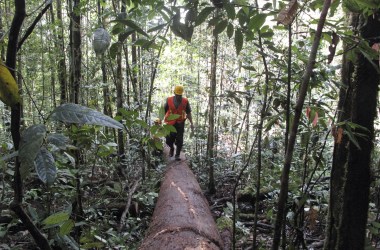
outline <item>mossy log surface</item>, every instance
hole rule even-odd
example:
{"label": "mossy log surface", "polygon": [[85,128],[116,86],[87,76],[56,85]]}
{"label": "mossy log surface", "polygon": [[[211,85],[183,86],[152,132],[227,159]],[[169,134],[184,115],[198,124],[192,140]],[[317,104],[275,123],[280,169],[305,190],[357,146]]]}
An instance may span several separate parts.
{"label": "mossy log surface", "polygon": [[163,181],[161,185],[158,199],[148,231],[139,249],[144,250],[152,249],[156,250],[161,249],[223,249],[223,244],[213,217],[210,211],[209,205],[201,190],[201,189],[194,175],[190,169],[184,155],[181,153],[181,161],[176,161],[172,158],[169,158],[167,150],[164,150],[164,155],[167,162],[167,169]]}

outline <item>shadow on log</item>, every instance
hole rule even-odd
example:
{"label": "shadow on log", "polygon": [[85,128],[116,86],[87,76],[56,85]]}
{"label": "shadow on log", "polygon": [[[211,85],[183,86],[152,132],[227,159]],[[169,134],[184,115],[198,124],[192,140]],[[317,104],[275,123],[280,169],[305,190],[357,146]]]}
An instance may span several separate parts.
{"label": "shadow on log", "polygon": [[194,175],[190,169],[183,153],[181,153],[181,161],[175,161],[174,158],[168,158],[168,150],[165,149],[164,154],[167,164],[167,168],[164,179],[161,185],[158,199],[150,225],[145,238],[142,243],[139,249],[144,250],[152,249],[156,250],[165,249],[223,249],[223,244],[221,239],[215,222],[210,211],[209,205],[201,190],[201,189]]}

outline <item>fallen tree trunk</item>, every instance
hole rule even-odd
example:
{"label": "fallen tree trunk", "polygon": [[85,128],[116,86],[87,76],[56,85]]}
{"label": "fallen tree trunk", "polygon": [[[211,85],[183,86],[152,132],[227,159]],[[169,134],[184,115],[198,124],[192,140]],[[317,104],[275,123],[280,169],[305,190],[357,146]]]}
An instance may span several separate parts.
{"label": "fallen tree trunk", "polygon": [[[203,194],[197,181],[194,175],[187,165],[187,160],[176,161],[167,158],[167,170],[163,181],[161,185],[158,199],[150,225],[146,236],[139,249],[144,250],[152,249],[156,250],[161,249],[223,249],[223,244],[210,210],[209,205]],[[181,159],[186,158],[181,153]],[[165,151],[165,158],[169,153]]]}

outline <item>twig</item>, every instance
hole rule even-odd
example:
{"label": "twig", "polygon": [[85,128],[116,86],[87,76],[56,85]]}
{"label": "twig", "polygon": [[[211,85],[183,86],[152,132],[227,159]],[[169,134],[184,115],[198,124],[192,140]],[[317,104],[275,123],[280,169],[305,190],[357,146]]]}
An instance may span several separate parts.
{"label": "twig", "polygon": [[50,7],[52,3],[52,1],[50,0],[48,1],[46,1],[46,5],[42,11],[38,14],[36,18],[32,24],[26,31],[24,35],[20,41],[17,46],[17,51],[19,50],[25,41],[33,31],[38,22],[40,21],[42,17]]}
{"label": "twig", "polygon": [[137,179],[139,180],[136,180],[129,192],[128,194],[128,198],[127,203],[121,217],[119,225],[118,232],[120,233],[123,228],[123,227],[125,224],[126,217],[129,211],[133,194],[136,190],[138,186],[141,179]]}

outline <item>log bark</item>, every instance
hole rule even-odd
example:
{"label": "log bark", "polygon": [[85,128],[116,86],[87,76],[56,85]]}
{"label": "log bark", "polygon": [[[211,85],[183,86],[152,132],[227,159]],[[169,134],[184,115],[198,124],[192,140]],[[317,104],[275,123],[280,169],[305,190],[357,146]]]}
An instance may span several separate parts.
{"label": "log bark", "polygon": [[[147,234],[140,247],[139,250],[160,249],[223,249],[223,244],[216,225],[209,208],[209,204],[203,194],[195,176],[189,168],[186,160],[177,161],[167,158],[167,170],[160,188],[159,196]],[[166,148],[164,152],[166,158],[168,153]],[[181,154],[181,159],[185,159],[185,155]]]}

